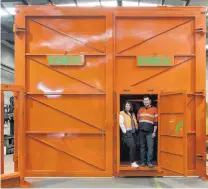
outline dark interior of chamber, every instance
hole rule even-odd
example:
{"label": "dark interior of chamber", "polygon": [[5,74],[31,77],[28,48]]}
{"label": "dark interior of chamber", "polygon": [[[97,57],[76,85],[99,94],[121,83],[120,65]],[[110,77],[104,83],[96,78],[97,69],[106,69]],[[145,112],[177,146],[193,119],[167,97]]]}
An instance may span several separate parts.
{"label": "dark interior of chamber", "polygon": [[[138,95],[120,95],[120,112],[121,110],[122,112],[125,101],[129,101],[132,103],[133,107],[133,112],[134,112],[136,116],[139,109],[139,108],[143,106],[143,98],[145,94],[142,94]],[[129,149],[123,141],[123,134],[121,130],[120,128],[120,130],[120,164],[123,165],[128,165],[130,164]],[[158,140],[158,133],[157,131],[157,136],[155,140],[154,151],[154,156],[152,164],[157,165],[157,158]],[[140,152],[139,143],[139,139],[136,142],[136,159],[140,164]],[[151,97],[152,105],[156,107],[158,107],[157,100],[158,100],[158,96],[155,94],[151,94],[153,95],[148,95]],[[137,134],[138,135],[139,135],[138,131]],[[119,129],[120,127],[119,125]],[[138,138],[140,137],[136,137]]]}

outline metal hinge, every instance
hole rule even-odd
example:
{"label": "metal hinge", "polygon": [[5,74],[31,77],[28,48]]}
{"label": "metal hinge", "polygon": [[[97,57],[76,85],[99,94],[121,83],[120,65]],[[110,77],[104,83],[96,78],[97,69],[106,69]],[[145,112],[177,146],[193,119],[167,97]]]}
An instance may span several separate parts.
{"label": "metal hinge", "polygon": [[198,33],[205,34],[204,27],[199,27],[201,28],[196,28],[195,31],[195,33]]}
{"label": "metal hinge", "polygon": [[13,27],[13,32],[16,33],[25,32],[26,30],[26,28],[20,27],[18,27],[18,26],[14,24]]}
{"label": "metal hinge", "polygon": [[14,98],[17,99],[18,99],[18,93],[16,92],[14,92]]}
{"label": "metal hinge", "polygon": [[118,160],[114,159],[114,163],[117,163],[117,161]]}
{"label": "metal hinge", "polygon": [[198,91],[194,93],[194,96],[200,96],[205,97],[205,91],[203,89],[202,91]]}
{"label": "metal hinge", "polygon": [[206,161],[206,153],[205,152],[202,154],[196,154],[196,159],[198,159]]}
{"label": "metal hinge", "polygon": [[18,156],[14,154],[13,156],[13,160],[14,162],[18,161]]}
{"label": "metal hinge", "polygon": [[114,91],[113,93],[115,97],[117,93]]}
{"label": "metal hinge", "polygon": [[114,117],[114,119],[117,119],[117,114],[115,112]]}

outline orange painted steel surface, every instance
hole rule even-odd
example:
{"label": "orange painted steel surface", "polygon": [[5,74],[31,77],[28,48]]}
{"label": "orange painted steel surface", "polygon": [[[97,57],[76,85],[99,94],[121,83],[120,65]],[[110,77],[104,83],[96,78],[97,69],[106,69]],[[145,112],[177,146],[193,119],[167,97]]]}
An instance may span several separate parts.
{"label": "orange painted steel surface", "polygon": [[[24,147],[23,151],[25,164],[23,176],[128,176],[148,176],[181,175],[187,176],[196,175],[205,176],[205,141],[206,137],[205,126],[205,43],[205,7],[173,7],[139,8],[76,8],[49,6],[17,6],[17,12],[14,29],[15,33],[16,84],[25,86],[25,114]],[[120,94],[158,94],[159,128],[158,167],[151,171],[147,169],[130,170],[120,167],[120,147],[118,119],[120,108]],[[58,56],[63,55],[85,55],[85,66],[49,66],[47,57],[50,55]],[[137,56],[147,56],[170,57],[174,61],[172,66],[155,66],[141,67],[137,65]]]}
{"label": "orange painted steel surface", "polygon": [[[6,188],[18,186],[26,186],[26,183],[23,176],[24,175],[23,171],[24,167],[23,154],[22,154],[24,150],[23,148],[24,142],[23,136],[24,138],[24,121],[23,123],[24,115],[23,107],[24,105],[24,88],[20,86],[7,84],[1,84],[1,141],[1,176],[0,181],[1,179],[1,186],[2,188]],[[6,91],[10,91],[14,93],[14,101],[15,107],[14,116],[15,124],[14,143],[14,147],[15,147],[13,156],[14,166],[14,172],[12,173],[5,173],[4,170],[4,163],[5,165],[4,158],[4,92]]]}

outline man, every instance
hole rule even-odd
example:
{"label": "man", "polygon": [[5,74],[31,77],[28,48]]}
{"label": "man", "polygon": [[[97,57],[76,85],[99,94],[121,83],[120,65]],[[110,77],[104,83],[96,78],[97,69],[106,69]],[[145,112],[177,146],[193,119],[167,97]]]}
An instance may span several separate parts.
{"label": "man", "polygon": [[[144,105],[145,106],[140,108],[137,114],[137,118],[139,123],[139,128],[140,146],[140,150],[141,166],[143,166],[144,167],[147,163],[148,167],[152,168],[153,166],[152,162],[154,150],[154,139],[156,136],[157,129],[158,123],[158,117],[157,108],[153,106],[151,106],[151,100],[149,96],[144,96],[143,99],[143,103]],[[146,155],[147,153],[147,157],[146,159]]]}

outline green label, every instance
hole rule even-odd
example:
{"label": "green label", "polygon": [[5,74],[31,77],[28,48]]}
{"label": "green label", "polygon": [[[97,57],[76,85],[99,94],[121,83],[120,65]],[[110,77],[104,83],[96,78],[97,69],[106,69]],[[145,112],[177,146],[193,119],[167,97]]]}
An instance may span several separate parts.
{"label": "green label", "polygon": [[63,56],[48,56],[48,64],[51,65],[84,65],[84,56],[80,55],[76,55],[70,56],[71,55],[67,55]]}
{"label": "green label", "polygon": [[137,59],[137,65],[140,66],[172,66],[174,62],[174,58],[171,56],[166,56],[168,57],[164,56],[138,56]]}

